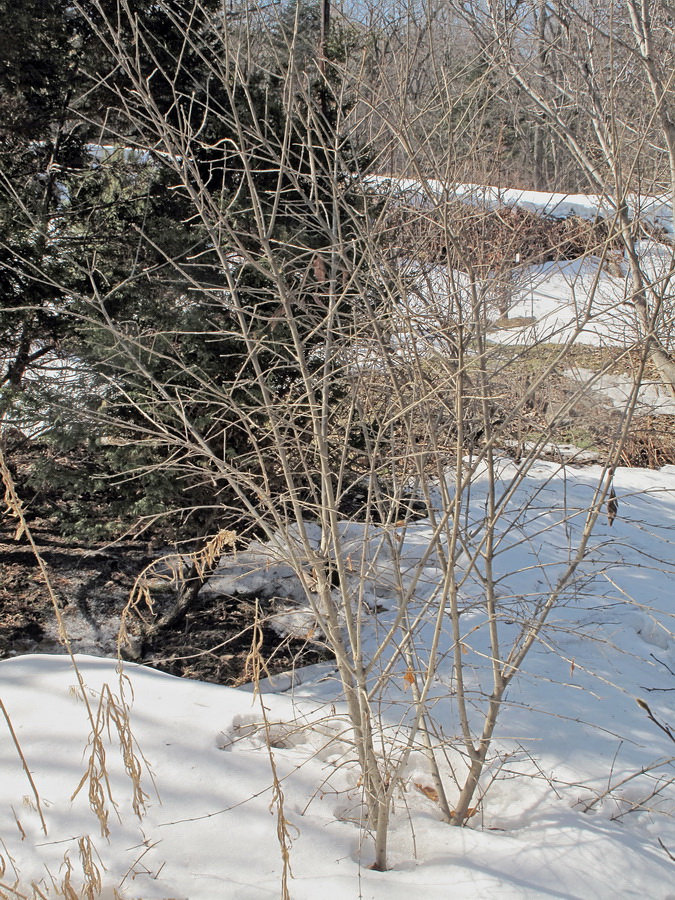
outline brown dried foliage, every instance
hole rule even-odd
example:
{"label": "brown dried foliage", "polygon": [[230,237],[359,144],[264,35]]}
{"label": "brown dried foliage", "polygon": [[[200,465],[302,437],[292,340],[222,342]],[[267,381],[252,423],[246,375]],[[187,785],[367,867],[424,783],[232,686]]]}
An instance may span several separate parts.
{"label": "brown dried foliage", "polygon": [[[589,253],[602,254],[603,250],[620,251],[620,239],[612,234],[611,224],[605,219],[590,221],[578,217],[556,218],[515,206],[506,206],[493,210],[483,210],[457,202],[430,210],[398,206],[391,210],[387,218],[386,234],[394,256],[410,256],[413,247],[415,257],[429,263],[450,265],[461,270],[472,268],[477,274],[518,264],[538,264],[551,261],[577,259]],[[452,223],[446,229],[444,222]]]}

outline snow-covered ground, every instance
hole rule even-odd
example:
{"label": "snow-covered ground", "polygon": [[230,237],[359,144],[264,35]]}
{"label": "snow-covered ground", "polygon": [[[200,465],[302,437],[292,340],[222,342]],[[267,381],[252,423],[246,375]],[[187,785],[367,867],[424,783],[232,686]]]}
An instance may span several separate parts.
{"label": "snow-covered ground", "polygon": [[[500,331],[495,339],[506,341],[532,342],[541,340],[562,343],[575,338],[581,343],[592,345],[632,346],[644,336],[631,296],[632,284],[626,261],[619,257],[604,265],[595,257],[568,261],[552,262],[515,271],[509,314],[511,318],[532,319],[532,323],[514,332]],[[668,306],[672,302],[670,286],[673,276],[673,248],[654,242],[642,242],[638,247],[642,268],[649,281],[655,285],[657,294],[662,293],[662,303]]]}
{"label": "snow-covered ground", "polygon": [[[580,384],[591,386],[593,390],[598,392],[608,399],[614,408],[620,411],[626,409],[634,391],[634,380],[629,377],[616,374],[608,375],[599,375],[591,370],[581,367],[576,367],[566,373]],[[675,398],[662,382],[642,381],[638,392],[635,411],[637,415],[675,415]]]}
{"label": "snow-covered ground", "polygon": [[[631,298],[632,284],[626,261],[615,257],[611,265],[603,264],[599,258],[590,256],[582,259],[555,261],[538,265],[517,267],[511,270],[508,302],[511,324],[490,332],[490,340],[508,344],[532,344],[536,342],[566,343],[571,342],[592,346],[633,347],[644,338],[643,330]],[[406,309],[420,333],[431,341],[455,313],[456,303],[462,302],[468,281],[467,276],[440,266],[424,269],[411,262],[409,274],[414,278],[418,290],[408,298]],[[638,247],[643,271],[660,296],[666,326],[672,313],[672,280],[675,273],[672,248],[655,242],[642,242]],[[494,320],[500,315],[495,303]]]}
{"label": "snow-covered ground", "polygon": [[[614,258],[610,267],[592,255],[588,258],[517,267],[511,273],[508,320],[501,319],[497,306],[492,310],[494,326],[489,333],[490,342],[519,347],[545,343],[624,349],[644,347],[645,330],[631,297],[632,283],[625,260]],[[401,353],[441,354],[452,351],[453,325],[459,303],[467,316],[470,303],[467,275],[439,265],[425,268],[411,261],[407,274],[414,279],[416,288],[408,297],[397,340]],[[643,271],[654,286],[661,306],[657,329],[660,339],[669,343],[673,313],[675,265],[672,246],[646,241],[638,245]],[[581,366],[564,373],[608,401],[608,406],[624,409],[634,389],[634,380],[627,375],[601,375]],[[663,383],[643,380],[638,390],[637,414],[675,414],[675,398]]]}
{"label": "snow-covered ground", "polygon": [[[87,716],[68,657],[25,656],[0,663],[0,694],[38,790],[47,830],[43,832],[31,787],[4,722],[0,752],[0,853],[7,865],[1,883],[12,884],[18,872],[24,896],[32,879],[44,889],[65,879],[64,854],[70,858],[75,891],[82,882],[77,839],[90,834],[106,898],[167,898],[259,900],[280,896],[282,861],[277,834],[280,797],[290,844],[290,896],[299,900],[446,898],[587,898],[644,897],[675,900],[675,812],[675,744],[635,700],[645,700],[657,721],[675,726],[675,600],[675,466],[655,471],[619,469],[614,480],[619,512],[611,528],[603,514],[576,583],[556,610],[507,696],[477,813],[464,830],[440,822],[425,755],[415,751],[396,794],[390,846],[390,872],[372,872],[373,849],[364,818],[362,791],[340,687],[330,663],[308,670],[293,688],[285,678],[263,694],[178,679],[128,663],[124,669],[136,755],[145,757],[143,783],[148,796],[142,822],[133,815],[131,789],[112,718],[102,730],[112,794],[119,814],[110,812],[110,840],[102,838],[84,788],[72,799],[89,760]],[[583,516],[601,469],[537,463],[508,502],[495,560],[505,636],[539,595],[545,594],[579,540]],[[363,546],[374,562],[371,586],[380,608],[366,615],[363,637],[370,651],[395,608],[389,557],[380,551],[380,533],[352,522],[347,547]],[[447,742],[447,760],[442,765],[451,804],[456,796],[449,764],[461,768],[451,663],[444,655],[453,639],[446,633],[433,690],[433,719]],[[488,669],[479,584],[469,578],[463,588],[466,674],[470,690],[479,690]],[[410,693],[396,668],[381,698],[382,721],[391,739],[405,719]],[[95,712],[105,682],[119,695],[114,662],[82,656],[77,661]],[[399,566],[419,565],[431,526],[424,520],[405,527]],[[485,480],[478,470],[466,516],[478,529],[485,509]],[[260,567],[236,570],[243,580],[269,572],[279,551],[259,546]],[[429,596],[438,573],[434,557],[424,560],[418,593]],[[517,464],[503,459],[500,484],[509,485]],[[421,627],[419,654],[424,657],[431,629]],[[279,780],[275,793],[272,760]]]}
{"label": "snow-covered ground", "polygon": [[[675,900],[675,742],[669,734],[675,727],[675,466],[655,471],[619,468],[614,479],[619,511],[611,527],[603,513],[581,567],[507,693],[474,816],[465,829],[451,828],[440,819],[426,755],[414,751],[394,798],[388,873],[372,872],[373,851],[346,709],[334,667],[326,664],[263,684],[263,694],[173,678],[127,662],[123,682],[136,754],[120,752],[119,715],[104,684],[118,697],[121,689],[114,661],[79,656],[78,665],[95,718],[102,696],[108,704],[98,720],[105,763],[110,776],[110,795],[76,790],[91,760],[91,727],[74,670],[67,656],[26,656],[0,662],[0,696],[40,799],[39,806],[8,724],[0,720],[0,897],[33,896],[31,882],[50,897],[70,879],[74,896],[85,896],[80,853],[94,846],[89,878],[99,869],[103,897],[131,900],[257,900],[280,896],[283,865],[277,829],[284,825],[292,875],[288,889],[293,900],[444,898],[587,898],[641,897]],[[508,643],[537,608],[575,552],[601,470],[536,462],[515,490],[508,493],[518,465],[505,457],[500,465],[505,501],[494,560],[502,638]],[[640,338],[627,273],[607,271],[593,258],[524,268],[514,278],[510,316],[528,323],[490,333],[491,340],[520,344],[538,340],[629,346]],[[432,601],[443,573],[435,554],[425,555],[434,530],[428,519],[408,524],[386,542],[381,528],[348,522],[341,542],[350,560],[362,559],[364,614],[362,640],[368,657],[397,613],[396,583],[415,587],[411,611]],[[466,682],[478,724],[491,667],[481,580],[469,568],[486,517],[486,481],[478,469],[464,508],[466,545],[455,563],[462,582],[462,643]],[[430,703],[451,805],[462,768],[449,624],[443,627]],[[294,582],[279,540],[276,547],[259,545],[219,572],[212,587],[230,591],[262,589],[274,579]],[[599,198],[513,192],[467,185],[455,188],[474,203],[516,203],[559,216],[610,214]],[[438,268],[428,274],[411,306],[418,340],[434,342],[460,275]],[[411,698],[405,665],[393,655],[389,679],[377,698],[385,755],[406,735]],[[671,277],[672,247],[644,243],[644,264],[662,287]],[[135,817],[129,771],[140,761],[146,798],[143,819]],[[417,653],[422,669],[433,637],[433,622],[421,618],[417,632]],[[312,627],[306,611],[289,609],[279,627]],[[103,837],[89,800],[108,805],[110,836]],[[667,230],[670,208],[655,199],[647,214]],[[663,395],[643,402],[672,413]],[[597,390],[628,390],[617,378]],[[595,377],[579,369],[575,378]]]}

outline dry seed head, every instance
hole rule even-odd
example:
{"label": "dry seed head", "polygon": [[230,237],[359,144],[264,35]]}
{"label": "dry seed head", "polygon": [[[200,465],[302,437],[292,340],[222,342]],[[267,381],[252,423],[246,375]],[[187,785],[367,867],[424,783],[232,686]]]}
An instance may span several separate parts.
{"label": "dry seed head", "polygon": [[21,501],[16,492],[13,480],[5,462],[4,457],[0,450],[0,473],[5,490],[4,495],[4,502],[7,507],[10,517],[18,519],[18,523],[14,535],[14,540],[19,540],[25,532],[25,520]]}

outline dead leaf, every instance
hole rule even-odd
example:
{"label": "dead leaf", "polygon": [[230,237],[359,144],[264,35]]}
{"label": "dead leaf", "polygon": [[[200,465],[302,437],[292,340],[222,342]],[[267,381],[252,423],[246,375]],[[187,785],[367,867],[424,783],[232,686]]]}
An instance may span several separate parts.
{"label": "dead leaf", "polygon": [[313,273],[317,282],[322,283],[328,280],[326,262],[317,254],[314,257],[312,263]]}
{"label": "dead leaf", "polygon": [[[466,818],[470,818],[476,815],[477,811],[477,807],[469,807],[466,814]],[[455,809],[450,812],[451,817],[454,818],[456,814]]]}
{"label": "dead leaf", "polygon": [[432,787],[416,782],[414,782],[415,788],[430,800],[433,802],[439,802],[439,797],[438,792]]}

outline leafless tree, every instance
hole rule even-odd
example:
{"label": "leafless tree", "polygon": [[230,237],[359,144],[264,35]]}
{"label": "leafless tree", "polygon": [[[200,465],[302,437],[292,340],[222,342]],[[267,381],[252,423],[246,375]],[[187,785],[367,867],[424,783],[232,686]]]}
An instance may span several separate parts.
{"label": "leafless tree", "polygon": [[[563,0],[555,3],[455,4],[496,66],[518,86],[538,130],[566,147],[591,188],[606,203],[606,215],[620,239],[632,281],[631,297],[645,345],[666,386],[675,386],[675,368],[671,350],[669,297],[672,291],[673,265],[662,267],[654,274],[641,251],[645,208],[665,195],[671,208],[675,189],[672,70],[673,22],[665,6],[645,0],[620,6]],[[672,232],[672,210],[670,222],[663,223]]]}
{"label": "leafless tree", "polygon": [[[167,468],[175,463],[213,486],[214,505],[225,492],[274,552],[292,565],[338,666],[361,772],[367,825],[375,840],[374,869],[387,869],[387,838],[392,801],[412,752],[421,747],[429,759],[442,816],[449,824],[464,825],[471,816],[506,693],[557,605],[578,587],[595,525],[612,495],[612,479],[637,396],[637,385],[614,433],[591,497],[583,509],[560,511],[584,519],[547,588],[503,606],[496,557],[500,543],[516,531],[529,503],[518,491],[584,386],[572,392],[552,417],[542,418],[529,446],[521,440],[518,463],[506,462],[503,451],[522,435],[524,417],[594,317],[594,279],[569,334],[543,362],[536,345],[507,349],[491,340],[495,322],[495,284],[519,284],[514,272],[517,233],[500,253],[489,252],[488,241],[466,242],[466,219],[485,213],[458,199],[453,187],[463,169],[437,143],[421,155],[417,113],[406,103],[393,104],[391,92],[380,102],[354,59],[339,62],[293,53],[297,30],[280,50],[272,13],[252,6],[238,23],[215,23],[200,5],[163,4],[182,35],[181,52],[144,69],[140,48],[152,49],[146,24],[121,0],[115,17],[97,0],[83,7],[122,80],[102,71],[91,76],[110,84],[116,112],[108,124],[111,140],[126,140],[171,174],[173,188],[189,199],[191,214],[207,236],[224,284],[203,284],[180,256],[166,260],[193,290],[208,294],[214,313],[224,313],[229,329],[203,322],[204,342],[232,336],[241,350],[241,364],[230,385],[211,384],[193,363],[151,329],[141,334],[109,314],[109,301],[121,284],[100,286],[92,259],[90,295],[81,298],[90,321],[111,334],[119,380],[144,385],[147,397],[134,424],[117,423],[121,434],[163,450]],[[647,280],[637,250],[636,219],[628,216],[623,158],[612,154],[602,177],[585,148],[529,72],[547,54],[548,25],[523,63],[515,59],[521,5],[506,22],[490,4],[480,22],[480,40],[492,49],[538,108],[541,122],[556,128],[606,196],[616,197],[614,216],[634,273],[629,295],[639,313],[643,339],[630,346],[644,367],[647,352],[666,354],[658,334],[662,281]],[[454,671],[447,697],[457,711],[458,735],[443,742],[435,736],[433,708],[439,700],[436,677],[446,641]],[[253,77],[269,78],[272,64],[281,83],[287,126],[280,134],[267,128],[254,96]],[[381,160],[394,161],[408,180],[365,172],[349,137],[370,132],[376,115]],[[405,92],[418,49],[430,37],[432,21],[415,22],[410,58],[389,61],[397,90]],[[199,405],[249,437],[245,460],[227,453],[227,426],[216,443]],[[464,99],[434,84],[432,121],[449,121]],[[210,85],[196,112],[183,59],[197,57]],[[467,657],[476,634],[486,635],[479,690],[469,688]],[[427,519],[416,555],[406,549],[415,502],[421,503]],[[442,758],[451,743],[465,763],[455,785],[444,778]],[[148,361],[168,354],[183,378],[164,383]],[[399,729],[387,717],[393,682],[405,686]],[[214,190],[215,172],[229,169],[242,189],[232,195]],[[274,227],[288,195],[296,199],[283,240]],[[614,126],[592,112],[599,136],[614,140]],[[385,617],[376,608],[382,595],[396,600]],[[469,514],[479,493],[484,513],[478,521]],[[606,238],[587,252],[607,256]],[[417,234],[419,243],[408,248],[400,234]],[[255,20],[255,58],[247,24]],[[253,302],[250,275],[260,280]],[[555,29],[556,54],[565,28]],[[248,205],[243,218],[237,205],[244,196]]]}

